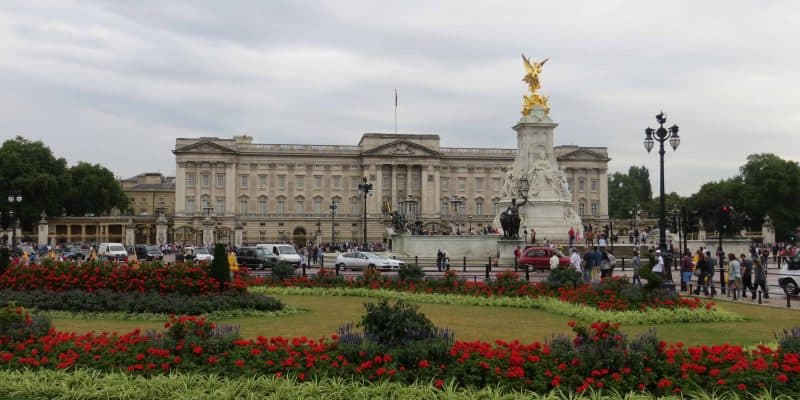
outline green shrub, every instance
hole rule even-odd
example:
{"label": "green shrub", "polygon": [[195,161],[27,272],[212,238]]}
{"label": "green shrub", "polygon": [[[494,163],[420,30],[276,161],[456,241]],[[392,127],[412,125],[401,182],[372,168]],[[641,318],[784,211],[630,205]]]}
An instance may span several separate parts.
{"label": "green shrub", "polygon": [[85,311],[90,312],[127,312],[134,313],[143,312],[154,313],[199,315],[214,311],[248,309],[264,311],[275,311],[283,309],[283,304],[275,298],[267,295],[235,291],[192,296],[173,293],[162,295],[152,292],[114,292],[107,290],[91,292],[76,290],[57,292],[35,290],[23,291],[0,290],[0,304],[13,301],[24,307],[51,310]]}
{"label": "green shrub", "polygon": [[281,281],[285,279],[288,279],[294,276],[295,270],[294,266],[285,262],[279,262],[274,266],[272,267],[271,276],[273,281]]}
{"label": "green shrub", "polygon": [[220,283],[220,290],[224,289],[223,282],[231,282],[231,273],[227,255],[224,244],[217,243],[214,250],[214,258],[210,267],[211,276]]}
{"label": "green shrub", "polygon": [[571,268],[555,268],[557,269],[551,270],[543,284],[550,290],[557,290],[558,288],[567,287],[571,288],[580,283],[582,283],[582,274],[579,272]]}
{"label": "green shrub", "polygon": [[49,318],[42,316],[30,316],[23,307],[17,306],[14,302],[6,304],[3,308],[0,308],[0,343],[2,343],[4,337],[12,341],[19,342],[32,337],[37,337],[45,335],[51,328],[51,323]]}
{"label": "green shrub", "polygon": [[435,337],[437,330],[433,323],[423,314],[418,311],[418,306],[399,300],[393,305],[389,304],[388,300],[383,299],[377,303],[364,303],[366,311],[359,324],[367,338],[372,341],[391,348],[413,341],[426,339]]}
{"label": "green shrub", "polygon": [[398,278],[403,281],[412,282],[417,282],[422,280],[425,278],[425,274],[421,267],[416,264],[409,264],[401,267],[398,272]]}
{"label": "green shrub", "polygon": [[800,353],[800,327],[794,327],[790,330],[784,330],[782,334],[775,334],[778,344],[780,348],[783,353]]}

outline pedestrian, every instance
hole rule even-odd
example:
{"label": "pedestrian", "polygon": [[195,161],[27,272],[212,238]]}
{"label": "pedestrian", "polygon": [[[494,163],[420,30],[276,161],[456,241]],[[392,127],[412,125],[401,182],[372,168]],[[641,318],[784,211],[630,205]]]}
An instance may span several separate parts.
{"label": "pedestrian", "polygon": [[594,255],[594,251],[590,248],[584,255],[583,260],[583,277],[585,282],[590,282],[593,269],[594,269],[595,263]]}
{"label": "pedestrian", "polygon": [[578,253],[577,249],[573,248],[571,248],[570,264],[572,268],[576,271],[580,273],[582,273],[581,264],[581,258],[579,254]]}
{"label": "pedestrian", "polygon": [[764,264],[759,260],[754,260],[754,284],[752,287],[752,299],[755,299],[756,293],[756,289],[760,287],[761,291],[766,302],[770,301],[769,300],[769,292],[766,286],[766,264]]}
{"label": "pedestrian", "polygon": [[696,260],[695,264],[694,273],[697,277],[697,286],[693,293],[694,295],[698,295],[702,290],[707,297],[709,295],[708,288],[705,284],[706,275],[707,267],[707,261],[705,255],[701,248],[696,251]]}
{"label": "pedestrian", "polygon": [[574,227],[570,227],[569,231],[568,232],[569,243],[569,247],[572,248],[575,240],[575,234]]}
{"label": "pedestrian", "polygon": [[550,270],[552,271],[558,268],[560,263],[560,259],[559,258],[558,253],[554,252],[553,253],[549,260]]}
{"label": "pedestrian", "polygon": [[521,246],[517,245],[514,251],[515,265],[516,268],[519,264],[519,261],[522,253]]}
{"label": "pedestrian", "polygon": [[651,270],[654,273],[656,273],[663,276],[664,270],[664,260],[661,253],[661,249],[657,250],[656,251],[656,263]]}
{"label": "pedestrian", "polygon": [[694,266],[692,262],[691,255],[688,248],[681,259],[681,291],[685,292],[688,290],[688,286],[691,281]]}
{"label": "pedestrian", "polygon": [[713,278],[716,271],[717,264],[717,259],[713,257],[710,250],[706,249],[705,252],[706,269],[704,270],[705,282],[708,288],[710,288],[711,293],[711,297],[716,296],[716,290],[713,283]]}
{"label": "pedestrian", "polygon": [[441,271],[442,270],[443,256],[441,249],[437,249],[437,254],[436,263],[437,271]]}
{"label": "pedestrian", "polygon": [[[747,290],[751,290],[753,294],[753,299],[755,296],[755,288],[752,283],[753,271],[753,259],[748,259],[743,252],[740,256],[740,260],[742,273],[742,299],[746,298],[747,294],[746,293]],[[755,252],[753,247],[751,253]]]}
{"label": "pedestrian", "polygon": [[632,263],[633,273],[633,278],[632,283],[638,283],[640,287],[642,285],[640,276],[639,272],[641,265],[641,259],[638,250],[634,250],[633,253]]}
{"label": "pedestrian", "polygon": [[[734,253],[728,253],[729,267],[729,283],[732,291],[739,291],[742,287],[742,277],[741,264]],[[730,296],[730,290],[729,293]]]}
{"label": "pedestrian", "polygon": [[443,262],[442,269],[445,270],[449,270],[450,265],[450,261],[448,253],[447,249],[443,250]]}

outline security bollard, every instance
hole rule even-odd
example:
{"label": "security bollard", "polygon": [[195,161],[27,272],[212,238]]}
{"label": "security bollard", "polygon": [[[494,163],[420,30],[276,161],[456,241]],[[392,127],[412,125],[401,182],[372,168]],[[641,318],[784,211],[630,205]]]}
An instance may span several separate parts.
{"label": "security bollard", "polygon": [[467,272],[467,265],[466,256],[463,256],[462,270],[463,272]]}
{"label": "security bollard", "polygon": [[525,265],[525,278],[527,282],[530,282],[530,269],[528,265]]}
{"label": "security bollard", "polygon": [[724,269],[721,265],[720,270],[720,280],[721,290],[721,294],[726,294],[726,290],[725,271]]}
{"label": "security bollard", "polygon": [[760,289],[758,292],[758,304],[762,304],[762,293]]}
{"label": "security bollard", "polygon": [[340,268],[339,264],[336,264],[335,267],[335,275],[338,276],[339,276],[340,272]]}
{"label": "security bollard", "polygon": [[415,255],[414,258],[415,261],[415,265],[419,266],[418,256]]}
{"label": "security bollard", "polygon": [[490,278],[491,263],[487,264],[486,263],[485,270],[485,279],[488,281]]}
{"label": "security bollard", "polygon": [[787,308],[791,308],[791,295],[787,294],[786,295]]}
{"label": "security bollard", "polygon": [[302,276],[305,277],[306,277],[306,265],[304,262],[302,265]]}

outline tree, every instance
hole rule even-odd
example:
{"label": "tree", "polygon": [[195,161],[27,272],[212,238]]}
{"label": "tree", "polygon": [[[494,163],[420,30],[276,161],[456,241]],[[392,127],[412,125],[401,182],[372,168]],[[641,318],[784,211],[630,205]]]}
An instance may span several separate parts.
{"label": "tree", "polygon": [[89,212],[98,215],[108,212],[114,207],[125,211],[128,206],[128,199],[112,172],[99,164],[92,165],[84,162],[80,162],[75,166],[71,167],[68,172],[70,179],[70,184],[64,200],[64,207],[72,215],[84,215]]}
{"label": "tree", "polygon": [[[29,230],[34,221],[38,220],[39,215],[43,210],[50,215],[61,215],[63,206],[63,194],[67,188],[69,181],[65,158],[56,159],[49,148],[40,141],[33,142],[18,136],[12,140],[6,140],[0,148],[0,195],[4,199],[11,190],[21,190],[23,197],[23,201],[19,208],[20,225]],[[1,201],[1,206],[5,215],[11,210],[10,205],[5,201]]]}
{"label": "tree", "polygon": [[652,205],[652,191],[649,179],[649,172],[646,167],[642,166],[641,167],[631,166],[626,174],[617,172],[609,176],[609,213],[611,218],[630,218],[629,212],[638,203],[645,212],[653,210]]}

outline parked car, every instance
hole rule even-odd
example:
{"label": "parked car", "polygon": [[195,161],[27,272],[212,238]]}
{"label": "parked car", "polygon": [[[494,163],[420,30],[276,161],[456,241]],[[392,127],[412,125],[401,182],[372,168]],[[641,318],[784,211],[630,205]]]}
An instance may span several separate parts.
{"label": "parked car", "polygon": [[135,252],[137,259],[142,260],[151,261],[156,260],[160,260],[163,258],[163,254],[157,246],[151,245],[135,245]]}
{"label": "parked car", "polygon": [[62,257],[66,260],[73,260],[71,261],[80,260],[85,260],[87,257],[86,251],[84,251],[81,247],[75,246],[70,246],[62,253]]}
{"label": "parked car", "polygon": [[787,263],[783,263],[778,273],[778,281],[779,285],[787,295],[796,295],[800,294],[800,254],[799,254],[789,259]]}
{"label": "parked car", "polygon": [[292,265],[296,268],[300,267],[300,256],[294,246],[290,244],[257,244],[256,247],[265,249],[277,257],[277,261],[287,263]]}
{"label": "parked car", "polygon": [[97,253],[98,257],[102,260],[112,260],[123,261],[127,260],[128,254],[124,246],[120,243],[100,243],[98,249]]}
{"label": "parked car", "polygon": [[33,246],[25,244],[18,244],[16,249],[12,250],[11,252],[12,256],[20,257],[24,254],[22,253],[27,253],[29,257],[36,257],[36,251]]}
{"label": "parked car", "polygon": [[530,246],[525,248],[519,258],[518,263],[519,266],[527,266],[533,270],[550,270],[550,259],[554,253],[559,257],[559,266],[565,266],[569,265],[570,259],[557,250],[549,247]]}
{"label": "parked car", "polygon": [[272,268],[278,261],[278,257],[267,250],[268,249],[257,247],[241,247],[237,249],[237,263],[241,266],[253,269],[258,269],[262,270],[268,268]]}
{"label": "parked car", "polygon": [[398,270],[399,268],[404,266],[404,262],[388,258],[388,257],[369,252],[352,252],[348,253],[344,253],[337,256],[335,265],[338,265],[340,269],[344,270],[348,269],[355,270],[362,270],[366,268],[375,268],[383,270]]}
{"label": "parked car", "polygon": [[213,261],[213,256],[208,248],[202,247],[186,247],[184,250],[185,260],[193,260],[196,262],[209,262]]}

